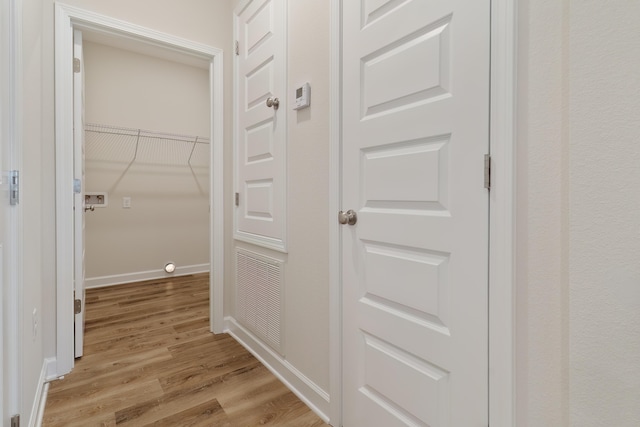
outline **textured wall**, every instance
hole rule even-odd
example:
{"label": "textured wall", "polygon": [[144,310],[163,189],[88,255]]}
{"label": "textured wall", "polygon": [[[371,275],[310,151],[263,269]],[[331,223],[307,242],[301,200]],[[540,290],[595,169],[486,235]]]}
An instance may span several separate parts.
{"label": "textured wall", "polygon": [[567,426],[568,394],[567,303],[567,264],[566,189],[567,161],[566,123],[564,110],[566,101],[565,72],[565,60],[566,16],[563,3],[556,0],[519,1],[518,62],[517,210],[517,339],[517,427]]}
{"label": "textured wall", "polygon": [[640,367],[637,362],[640,351],[640,218],[637,214],[640,204],[639,134],[640,84],[635,72],[640,64],[640,43],[636,36],[640,5],[634,2],[588,2],[562,1],[519,1],[518,142],[518,179],[517,376],[518,426],[637,426],[640,422]]}
{"label": "textured wall", "polygon": [[577,427],[615,426],[628,427],[640,425],[640,244],[640,77],[640,39],[637,34],[640,17],[640,3],[618,0],[605,2],[571,1],[570,64],[569,68],[570,96],[569,112],[570,116],[570,285],[571,425]]}

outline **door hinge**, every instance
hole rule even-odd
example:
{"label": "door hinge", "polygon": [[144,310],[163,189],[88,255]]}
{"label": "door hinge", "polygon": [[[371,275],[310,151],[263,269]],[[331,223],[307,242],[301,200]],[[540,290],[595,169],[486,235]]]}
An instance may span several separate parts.
{"label": "door hinge", "polygon": [[239,206],[240,199],[240,195],[237,191],[235,194],[235,206]]}
{"label": "door hinge", "polygon": [[10,426],[13,427],[20,427],[20,415],[15,415],[11,418],[11,422]]}
{"label": "door hinge", "polygon": [[80,194],[82,189],[82,183],[80,179],[74,179],[73,186],[73,192],[76,194]]}
{"label": "door hinge", "polygon": [[491,157],[489,154],[485,154],[484,161],[484,188],[488,189],[489,191],[491,188]]}
{"label": "door hinge", "polygon": [[82,311],[82,301],[79,299],[75,299],[74,302],[74,314],[80,314]]}
{"label": "door hinge", "polygon": [[235,54],[238,55],[240,54],[239,45],[239,43],[236,39],[235,44]]}
{"label": "door hinge", "polygon": [[73,63],[73,67],[74,73],[80,73],[81,69],[81,63],[79,58],[74,58]]}
{"label": "door hinge", "polygon": [[19,186],[19,170],[13,170],[9,172],[9,191],[10,205],[15,205],[19,204],[20,197]]}

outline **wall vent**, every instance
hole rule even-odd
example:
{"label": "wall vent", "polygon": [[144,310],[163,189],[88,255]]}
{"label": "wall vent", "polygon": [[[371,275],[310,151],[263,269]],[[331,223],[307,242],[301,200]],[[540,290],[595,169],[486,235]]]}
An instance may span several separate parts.
{"label": "wall vent", "polygon": [[237,257],[236,264],[237,281],[236,300],[236,318],[239,323],[254,333],[258,337],[282,355],[282,323],[283,305],[282,301],[283,289],[283,280],[282,261],[252,252],[237,248],[236,253]]}

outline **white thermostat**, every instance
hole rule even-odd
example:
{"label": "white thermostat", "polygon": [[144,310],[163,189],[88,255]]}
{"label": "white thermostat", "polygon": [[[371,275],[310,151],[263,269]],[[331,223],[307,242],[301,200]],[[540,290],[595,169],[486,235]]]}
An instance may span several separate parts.
{"label": "white thermostat", "polygon": [[300,87],[296,89],[295,98],[295,105],[294,110],[302,109],[310,106],[310,83],[305,83]]}

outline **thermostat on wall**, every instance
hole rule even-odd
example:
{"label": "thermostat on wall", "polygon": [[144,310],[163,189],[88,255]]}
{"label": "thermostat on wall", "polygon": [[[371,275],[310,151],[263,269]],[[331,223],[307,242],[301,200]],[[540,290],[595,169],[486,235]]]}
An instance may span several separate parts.
{"label": "thermostat on wall", "polygon": [[310,106],[310,84],[307,82],[300,87],[296,89],[295,100],[295,105],[294,110],[302,109]]}

